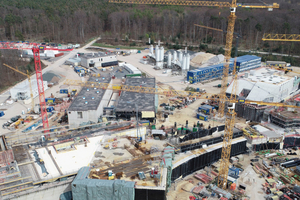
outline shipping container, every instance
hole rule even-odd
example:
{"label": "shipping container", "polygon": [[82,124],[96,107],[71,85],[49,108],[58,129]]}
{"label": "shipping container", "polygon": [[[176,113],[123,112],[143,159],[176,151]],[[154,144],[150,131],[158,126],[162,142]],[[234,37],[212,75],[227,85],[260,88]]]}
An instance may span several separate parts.
{"label": "shipping container", "polygon": [[209,105],[202,105],[204,106],[200,106],[198,109],[198,112],[202,112],[206,114],[210,114],[211,112],[211,111],[215,108]]}
{"label": "shipping container", "polygon": [[59,53],[55,54],[55,57],[59,57],[64,55],[64,53]]}
{"label": "shipping container", "polygon": [[197,119],[204,120],[202,121],[207,121],[208,120],[208,116],[201,113],[198,113],[197,115]]}
{"label": "shipping container", "polygon": [[60,93],[63,94],[68,94],[68,89],[60,89]]}
{"label": "shipping container", "polygon": [[45,102],[48,103],[54,103],[55,102],[55,98],[45,98]]}

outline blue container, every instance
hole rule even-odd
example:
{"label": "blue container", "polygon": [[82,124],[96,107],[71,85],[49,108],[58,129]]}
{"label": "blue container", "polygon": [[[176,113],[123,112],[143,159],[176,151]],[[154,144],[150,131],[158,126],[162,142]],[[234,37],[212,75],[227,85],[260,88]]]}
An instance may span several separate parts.
{"label": "blue container", "polygon": [[64,94],[68,94],[68,89],[60,89],[60,93]]}
{"label": "blue container", "polygon": [[46,103],[54,103],[55,102],[55,98],[45,98]]}
{"label": "blue container", "polygon": [[208,120],[208,116],[201,113],[198,113],[197,115],[197,119],[204,120],[202,121],[207,121]]}
{"label": "blue container", "polygon": [[54,109],[52,106],[47,108],[47,112],[52,112]]}
{"label": "blue container", "polygon": [[198,109],[198,112],[202,112],[206,114],[209,114],[214,108],[214,107],[207,105],[202,105],[204,106],[200,106]]}
{"label": "blue container", "polygon": [[4,116],[5,115],[3,111],[0,111],[0,117]]}

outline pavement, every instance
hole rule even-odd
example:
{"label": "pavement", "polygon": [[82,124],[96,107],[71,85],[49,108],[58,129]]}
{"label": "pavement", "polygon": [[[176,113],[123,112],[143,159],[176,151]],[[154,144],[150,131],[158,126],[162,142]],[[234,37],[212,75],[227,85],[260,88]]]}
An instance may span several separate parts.
{"label": "pavement", "polygon": [[[68,89],[72,89],[75,87],[68,87],[63,85],[65,78],[79,80],[81,79],[74,71],[72,67],[63,64],[69,58],[75,57],[76,53],[79,52],[86,53],[91,51],[85,50],[100,38],[98,38],[93,40],[84,46],[80,48],[74,50],[68,53],[66,53],[62,56],[58,58],[53,61],[49,60],[41,60],[47,67],[42,70],[43,74],[48,72],[57,74],[62,77],[58,85],[53,86],[45,91],[45,97],[49,97],[52,94],[59,96],[56,92],[61,88]],[[31,108],[31,104],[25,104],[21,101],[15,102],[10,105],[6,105],[5,101],[9,98],[10,94],[9,90],[10,90],[13,86],[0,94],[0,110],[4,110],[5,114],[4,116],[0,118],[0,135],[6,134],[12,131],[2,128],[2,124],[3,124],[11,118],[17,115],[21,115],[22,110],[27,111],[27,108]],[[39,99],[37,96],[34,100],[35,104],[39,104]],[[30,79],[36,79],[36,75],[32,75]]]}

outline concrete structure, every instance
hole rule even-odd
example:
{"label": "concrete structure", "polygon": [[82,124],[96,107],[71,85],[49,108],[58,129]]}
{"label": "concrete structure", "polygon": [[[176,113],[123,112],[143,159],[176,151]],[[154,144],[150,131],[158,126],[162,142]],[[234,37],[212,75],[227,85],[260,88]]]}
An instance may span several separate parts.
{"label": "concrete structure", "polygon": [[[10,90],[10,94],[12,99],[15,100],[26,100],[27,103],[29,103],[31,102],[30,97],[30,91],[29,82],[27,78],[26,80],[18,84],[11,89]],[[38,88],[36,79],[32,80],[31,79],[31,83],[33,94],[33,98],[37,97],[38,95]],[[48,88],[47,81],[43,81],[44,89],[45,90],[49,89]]]}
{"label": "concrete structure", "polygon": [[[155,117],[155,115],[157,108],[158,103],[157,96],[158,95],[146,93],[139,93],[124,91],[122,91],[121,95],[117,103],[115,110],[118,119],[119,118],[124,118],[129,119],[132,117],[136,117],[136,108],[135,103],[138,107],[139,117],[146,119],[150,119],[152,121]],[[127,78],[125,84],[125,85],[132,86],[139,86],[155,88],[156,86],[155,82],[155,78]]]}
{"label": "concrete structure", "polygon": [[65,64],[76,66],[82,65],[81,64],[81,58],[77,56],[78,57],[73,58],[69,58],[69,59],[65,61]]}
{"label": "concrete structure", "polygon": [[88,53],[81,56],[81,64],[82,66],[87,68],[90,67],[102,67],[118,65],[118,62],[115,54],[106,52],[107,53],[101,52],[97,52],[99,53]]}
{"label": "concrete structure", "polygon": [[[244,97],[248,100],[258,101],[273,102],[279,102],[286,99],[295,93],[298,89],[297,77],[292,77],[284,76],[282,72],[280,71],[264,68],[256,70],[250,70],[250,74],[246,72],[244,77],[238,80],[238,88],[237,92],[240,97]],[[232,83],[227,89],[226,93],[230,94],[232,90]]]}
{"label": "concrete structure", "polygon": [[[68,119],[70,127],[77,127],[85,123],[92,122],[97,123],[100,117],[103,113],[103,107],[109,106],[108,105],[108,104],[113,92],[112,90],[105,90],[94,88],[82,88],[82,89],[78,94],[70,106],[68,110]],[[101,77],[91,77],[90,76],[89,81],[94,82],[98,82],[111,83],[111,78],[108,76],[103,76]]]}

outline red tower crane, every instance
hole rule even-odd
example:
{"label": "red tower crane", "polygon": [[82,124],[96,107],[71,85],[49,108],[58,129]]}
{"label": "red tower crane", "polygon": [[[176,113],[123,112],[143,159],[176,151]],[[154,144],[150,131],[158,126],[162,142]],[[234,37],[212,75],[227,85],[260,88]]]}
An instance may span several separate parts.
{"label": "red tower crane", "polygon": [[67,51],[71,51],[74,49],[59,49],[55,47],[49,47],[41,45],[37,43],[25,43],[5,42],[0,42],[0,49],[8,49],[27,50],[31,50],[33,51],[33,55],[35,67],[37,82],[40,105],[43,128],[48,130],[49,126],[47,113],[47,109],[45,99],[44,85],[43,84],[42,70],[40,58],[40,50],[50,50]]}

